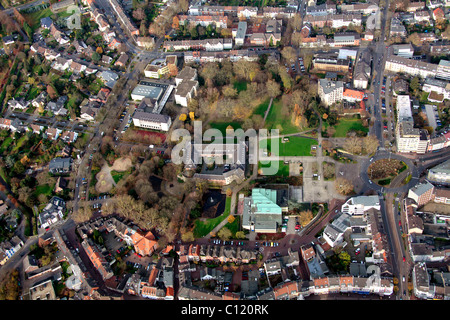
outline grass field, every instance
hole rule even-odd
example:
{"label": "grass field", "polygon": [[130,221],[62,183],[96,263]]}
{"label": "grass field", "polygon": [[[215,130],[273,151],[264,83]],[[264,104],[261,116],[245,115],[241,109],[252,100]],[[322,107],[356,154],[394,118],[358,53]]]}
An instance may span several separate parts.
{"label": "grass field", "polygon": [[242,91],[245,91],[247,88],[247,82],[245,81],[235,81],[233,82],[233,86],[238,92],[238,93]]}
{"label": "grass field", "polygon": [[29,138],[25,135],[23,135],[17,142],[15,146],[12,150],[12,152],[14,152],[18,150],[25,142]]}
{"label": "grass field", "polygon": [[339,120],[338,124],[334,127],[336,131],[333,137],[346,137],[348,132],[352,130],[361,131],[368,133],[369,129],[363,126],[361,121],[362,120],[358,119],[353,118],[355,119],[343,119]]}
{"label": "grass field", "polygon": [[[312,145],[317,145],[318,142],[314,139],[310,139],[302,137],[297,137],[293,136],[289,138],[289,142],[282,143],[282,138],[278,138],[279,148],[277,154],[273,154],[271,155],[286,156],[312,156],[310,151]],[[272,140],[268,138],[267,145],[268,152],[272,152],[271,146]],[[261,141],[260,146],[261,148]]]}
{"label": "grass field", "polygon": [[225,219],[227,218],[230,213],[231,203],[231,197],[227,197],[225,206],[224,213],[218,217],[210,219],[204,220],[206,221],[196,220],[194,223],[194,237],[197,238],[201,238],[207,235],[219,224]]}
{"label": "grass field", "polygon": [[13,140],[13,138],[12,137],[9,137],[5,138],[5,139],[0,147],[0,153],[3,153],[9,146]]}
{"label": "grass field", "polygon": [[214,122],[210,123],[211,127],[212,128],[220,130],[224,137],[226,134],[226,130],[229,125],[231,125],[232,126],[234,130],[241,128],[241,123],[236,121],[228,122]]}
{"label": "grass field", "polygon": [[34,192],[36,196],[43,194],[49,197],[53,194],[52,193],[54,186],[51,186],[47,184],[43,184],[45,185],[41,185],[37,186],[35,192]]}
{"label": "grass field", "polygon": [[262,103],[254,110],[253,114],[257,114],[262,116],[263,118],[270,102],[270,99],[268,99]]}
{"label": "grass field", "polygon": [[116,184],[127,175],[130,174],[130,171],[121,172],[115,171],[111,171],[111,175],[113,178]]}
{"label": "grass field", "polygon": [[43,18],[51,16],[53,14],[50,8],[47,8],[42,10],[27,14],[23,14],[23,15],[28,22],[29,22],[30,26],[34,33],[40,26],[40,20]]}
{"label": "grass field", "polygon": [[290,117],[284,117],[281,112],[282,104],[281,100],[274,100],[266,120],[265,124],[265,128],[269,130],[272,129],[279,129],[280,134],[287,134],[294,133],[302,131],[301,129],[292,124]]}
{"label": "grass field", "polygon": [[[288,177],[289,175],[289,165],[284,163],[283,161],[278,161],[278,170],[276,174],[278,176]],[[268,168],[271,166],[274,161],[270,161],[272,162],[268,164],[264,164],[260,162],[258,164],[259,173],[262,175],[266,175],[270,172],[268,172]]]}

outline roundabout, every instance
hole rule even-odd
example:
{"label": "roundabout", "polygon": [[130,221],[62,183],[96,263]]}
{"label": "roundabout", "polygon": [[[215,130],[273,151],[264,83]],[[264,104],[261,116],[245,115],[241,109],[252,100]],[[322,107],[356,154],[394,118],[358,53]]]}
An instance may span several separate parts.
{"label": "roundabout", "polygon": [[[362,163],[360,176],[368,188],[380,192],[392,192],[396,193],[407,192],[411,188],[416,185],[419,178],[419,171],[417,167],[412,160],[397,154],[392,153],[384,151],[379,151],[371,158],[366,160]],[[369,168],[377,162],[380,162],[380,160],[396,160],[404,163],[407,167],[406,171],[411,177],[408,182],[400,186],[390,187],[391,183],[386,186],[380,185],[373,181],[369,175]],[[392,183],[395,179],[395,176],[392,180]]]}

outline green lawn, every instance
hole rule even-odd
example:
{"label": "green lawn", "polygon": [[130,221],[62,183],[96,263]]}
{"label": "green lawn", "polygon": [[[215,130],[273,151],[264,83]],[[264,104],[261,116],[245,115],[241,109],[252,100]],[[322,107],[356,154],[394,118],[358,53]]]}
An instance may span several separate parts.
{"label": "green lawn", "polygon": [[231,197],[227,197],[225,206],[224,213],[218,217],[210,219],[204,220],[206,221],[196,220],[194,223],[194,237],[197,238],[201,238],[205,236],[210,232],[219,224],[225,219],[227,218],[230,213],[231,203]]}
{"label": "green lawn", "polygon": [[45,185],[40,185],[36,187],[35,194],[37,196],[41,194],[45,194],[45,195],[50,197],[52,194],[52,193],[54,186],[51,186],[47,184],[43,184]]}
{"label": "green lawn", "polygon": [[254,110],[253,114],[257,114],[262,116],[263,118],[270,102],[270,99],[268,99],[262,103]]}
{"label": "green lawn", "polygon": [[[289,165],[284,163],[283,161],[279,161],[278,166],[278,170],[276,174],[278,176],[288,177],[289,175]],[[267,171],[274,161],[270,161],[272,162],[268,164],[264,164],[260,162],[258,164],[258,169],[261,169],[260,175],[266,175],[270,172]]]}
{"label": "green lawn", "polygon": [[53,14],[50,8],[47,8],[42,10],[26,14],[22,14],[26,19],[29,18],[30,24],[31,29],[32,29],[34,33],[40,26],[40,20],[43,18],[48,17],[53,15]]}
{"label": "green lawn", "polygon": [[13,140],[13,138],[12,137],[9,137],[5,138],[5,139],[0,147],[0,153],[3,153],[9,146]]}
{"label": "green lawn", "polygon": [[282,104],[281,100],[274,100],[266,120],[265,124],[265,128],[269,130],[272,129],[279,129],[280,134],[287,134],[294,133],[302,131],[301,129],[292,124],[290,116],[284,117],[281,112]]}
{"label": "green lawn", "polygon": [[[292,137],[288,137],[289,142],[282,143],[282,138],[278,138],[279,148],[277,153],[271,155],[288,156],[312,156],[310,151],[312,145],[317,145],[318,141],[314,139],[310,139],[302,137],[290,136]],[[269,152],[272,152],[271,146],[272,140],[268,138],[267,143],[267,148]],[[260,149],[262,147],[260,141]]]}
{"label": "green lawn", "polygon": [[234,130],[241,128],[241,123],[236,121],[228,122],[228,121],[226,122],[214,122],[210,123],[211,127],[212,128],[220,130],[225,137],[226,133],[226,130],[229,125],[231,125],[232,126]]}
{"label": "green lawn", "polygon": [[353,118],[354,119],[340,119],[337,125],[334,127],[336,131],[333,137],[346,137],[348,132],[352,130],[361,131],[368,133],[369,129],[368,128],[363,126],[361,121],[362,120]]}
{"label": "green lawn", "polygon": [[14,152],[18,150],[25,142],[29,138],[25,135],[23,135],[17,142],[15,146],[12,150],[12,152]]}
{"label": "green lawn", "polygon": [[247,82],[245,81],[235,81],[234,83],[233,81],[233,86],[238,92],[238,93],[242,91],[245,91],[247,88]]}
{"label": "green lawn", "polygon": [[129,169],[128,171],[121,172],[115,171],[111,171],[111,175],[113,178],[116,184],[122,179],[130,173]]}

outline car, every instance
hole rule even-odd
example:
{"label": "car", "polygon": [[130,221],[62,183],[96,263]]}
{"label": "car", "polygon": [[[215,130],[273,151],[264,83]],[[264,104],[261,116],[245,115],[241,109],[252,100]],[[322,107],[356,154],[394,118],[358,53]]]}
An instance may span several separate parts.
{"label": "car", "polygon": [[403,275],[402,279],[404,283],[405,281],[405,277]]}
{"label": "car", "polygon": [[407,261],[406,260],[404,256],[403,258],[403,262]]}

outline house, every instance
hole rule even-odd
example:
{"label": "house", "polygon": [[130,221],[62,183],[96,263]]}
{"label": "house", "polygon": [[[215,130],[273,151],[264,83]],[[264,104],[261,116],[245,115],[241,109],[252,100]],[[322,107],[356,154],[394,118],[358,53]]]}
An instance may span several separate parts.
{"label": "house", "polygon": [[54,141],[57,140],[62,131],[62,130],[55,128],[49,128],[45,131],[45,135],[47,139],[54,140]]}
{"label": "house", "polygon": [[350,89],[345,89],[343,93],[343,100],[350,102],[359,102],[363,101],[364,96],[364,92]]}
{"label": "house", "polygon": [[61,136],[61,139],[66,143],[71,144],[75,142],[78,136],[78,133],[73,131],[64,131]]}
{"label": "house", "polygon": [[54,191],[56,192],[54,193],[60,193],[64,191],[68,186],[68,182],[67,180],[60,176],[59,176],[56,182]]}
{"label": "house", "polygon": [[155,42],[153,37],[137,37],[136,42],[138,46],[143,47],[149,49],[154,47]]}
{"label": "house", "polygon": [[412,199],[416,202],[419,207],[431,201],[433,197],[434,187],[431,183],[426,180],[422,183],[418,184],[409,190],[408,194],[408,198]]}
{"label": "house", "polygon": [[54,224],[62,219],[65,213],[66,209],[66,204],[64,200],[58,197],[54,196],[50,200],[49,202],[38,216],[39,222],[41,228],[47,228]]}
{"label": "house", "polygon": [[40,22],[41,28],[48,29],[50,29],[53,24],[53,20],[49,17],[45,17],[40,20]]}
{"label": "house", "polygon": [[50,161],[49,166],[49,173],[56,174],[64,174],[70,172],[72,163],[72,159],[70,158],[55,158]]}
{"label": "house", "polygon": [[405,73],[412,76],[420,76],[421,78],[434,77],[438,74],[438,65],[433,64],[417,60],[413,60],[398,56],[392,55],[386,59],[385,69],[392,72],[397,73]]}
{"label": "house", "polygon": [[123,55],[122,53],[117,61],[116,61],[114,65],[116,66],[125,67],[127,63],[129,58],[127,54],[123,53]]}
{"label": "house", "polygon": [[87,49],[87,45],[81,40],[74,40],[72,43],[76,51],[76,52],[80,54],[84,52],[85,49]]}
{"label": "house", "polygon": [[29,106],[30,102],[25,100],[24,98],[19,98],[17,99],[12,99],[8,101],[8,107],[10,107],[12,109],[19,109],[23,110],[27,108]]}
{"label": "house", "polygon": [[107,65],[111,64],[112,60],[113,60],[110,56],[104,55],[103,54],[101,61],[102,63]]}
{"label": "house", "polygon": [[234,36],[235,45],[237,46],[241,46],[244,45],[245,38],[246,36],[247,26],[247,22],[245,21],[240,21],[236,32]]}
{"label": "house", "polygon": [[33,99],[31,103],[33,107],[38,108],[44,108],[47,96],[47,92],[46,91],[42,91],[35,99]]}
{"label": "house", "polygon": [[4,36],[2,39],[3,42],[5,46],[12,44],[15,42],[12,36]]}

